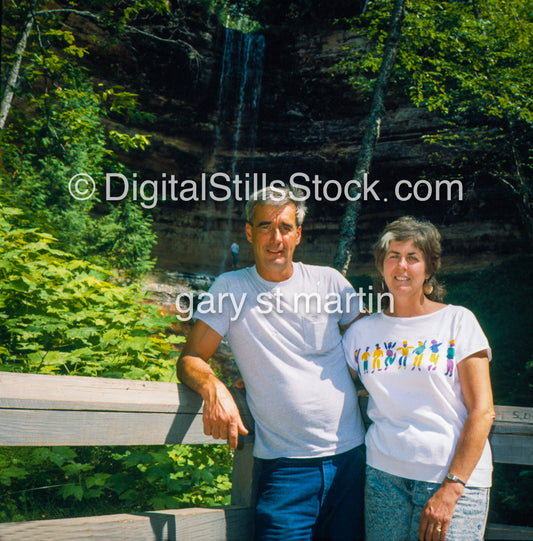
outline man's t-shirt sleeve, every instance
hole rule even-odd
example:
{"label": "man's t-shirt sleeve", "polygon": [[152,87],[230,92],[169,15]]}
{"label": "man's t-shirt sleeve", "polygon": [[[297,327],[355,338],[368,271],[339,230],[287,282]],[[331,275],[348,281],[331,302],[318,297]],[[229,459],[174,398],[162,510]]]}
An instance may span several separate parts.
{"label": "man's t-shirt sleeve", "polygon": [[224,300],[230,306],[229,294],[227,290],[227,282],[223,276],[219,276],[215,281],[208,291],[202,294],[200,300],[193,317],[194,320],[201,320],[219,334],[224,337],[227,333],[229,329],[230,317],[231,312],[224,304]]}

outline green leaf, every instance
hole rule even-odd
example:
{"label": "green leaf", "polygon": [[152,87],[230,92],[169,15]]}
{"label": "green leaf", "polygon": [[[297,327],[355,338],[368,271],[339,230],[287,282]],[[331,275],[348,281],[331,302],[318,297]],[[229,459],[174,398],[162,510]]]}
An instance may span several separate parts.
{"label": "green leaf", "polygon": [[73,498],[78,501],[80,501],[83,499],[84,491],[82,486],[75,484],[68,484],[60,488],[59,492],[63,499]]}
{"label": "green leaf", "polygon": [[69,447],[52,447],[52,453],[50,456],[50,460],[55,464],[60,467],[67,461],[71,460],[77,456],[74,450]]}

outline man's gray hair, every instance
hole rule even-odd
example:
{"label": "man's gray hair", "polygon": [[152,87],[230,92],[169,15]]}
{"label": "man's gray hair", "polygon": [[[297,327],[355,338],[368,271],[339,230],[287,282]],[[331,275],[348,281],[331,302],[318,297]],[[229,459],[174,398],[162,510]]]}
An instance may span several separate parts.
{"label": "man's gray hair", "polygon": [[296,209],[296,224],[299,228],[303,223],[306,212],[305,197],[303,191],[299,189],[293,189],[288,186],[268,186],[252,194],[245,207],[247,223],[253,224],[254,215],[256,207],[265,205],[280,206],[285,206],[290,204],[294,204]]}

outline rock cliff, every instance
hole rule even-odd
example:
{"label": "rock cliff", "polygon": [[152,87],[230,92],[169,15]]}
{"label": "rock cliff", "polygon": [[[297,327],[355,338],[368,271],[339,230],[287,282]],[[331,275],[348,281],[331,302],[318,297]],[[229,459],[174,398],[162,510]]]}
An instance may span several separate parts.
{"label": "rock cliff", "polygon": [[[215,18],[187,5],[186,11],[151,22],[151,30],[165,36],[172,27],[182,43],[174,45],[139,34],[122,39],[109,48],[90,44],[92,68],[102,80],[122,84],[140,95],[141,107],[155,115],[155,123],[140,123],[132,128],[150,134],[152,143],[148,151],[123,155],[122,159],[139,178],[166,182],[173,174],[179,183],[191,178],[200,186],[202,177],[223,171],[231,178],[256,172],[269,178],[302,183],[301,172],[310,178],[304,184],[314,189],[313,178],[320,178],[319,200],[312,196],[308,201],[309,212],[297,256],[310,263],[332,264],[345,198],[332,182],[324,193],[324,182],[333,179],[341,184],[351,179],[369,105],[332,69],[342,53],[342,46],[359,39],[354,33],[329,25],[271,27],[265,34],[261,90],[256,117],[252,118],[243,108],[239,117],[236,102],[249,90],[234,68],[235,90],[224,95],[220,88],[223,71],[228,75],[226,31]],[[370,271],[371,247],[377,233],[389,220],[408,213],[429,218],[441,228],[450,267],[471,267],[489,263],[524,246],[511,201],[501,186],[486,180],[475,182],[462,178],[462,201],[458,183],[437,193],[434,181],[455,180],[455,172],[442,163],[434,164],[430,158],[433,149],[421,139],[441,125],[436,116],[410,105],[406,98],[390,90],[387,107],[368,185],[379,180],[363,204],[351,272]],[[241,264],[250,264],[253,258],[244,236],[243,201],[186,201],[181,196],[179,201],[158,202],[153,210],[158,241],[154,254],[161,269],[216,273],[229,264],[229,245],[236,239],[241,243]],[[399,200],[410,193],[406,182],[398,194],[394,190],[401,179],[417,185],[419,199]],[[233,111],[226,117],[223,109],[232,100]],[[246,52],[241,51],[231,62],[242,62]],[[83,23],[72,18],[72,25]]]}

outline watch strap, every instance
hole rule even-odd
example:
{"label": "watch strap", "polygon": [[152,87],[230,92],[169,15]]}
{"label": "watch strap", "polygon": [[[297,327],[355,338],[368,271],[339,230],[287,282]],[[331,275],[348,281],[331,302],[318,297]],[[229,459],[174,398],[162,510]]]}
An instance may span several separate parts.
{"label": "watch strap", "polygon": [[458,477],[453,474],[448,472],[446,475],[446,479],[448,479],[448,480],[461,483],[464,486],[466,486],[466,483]]}

